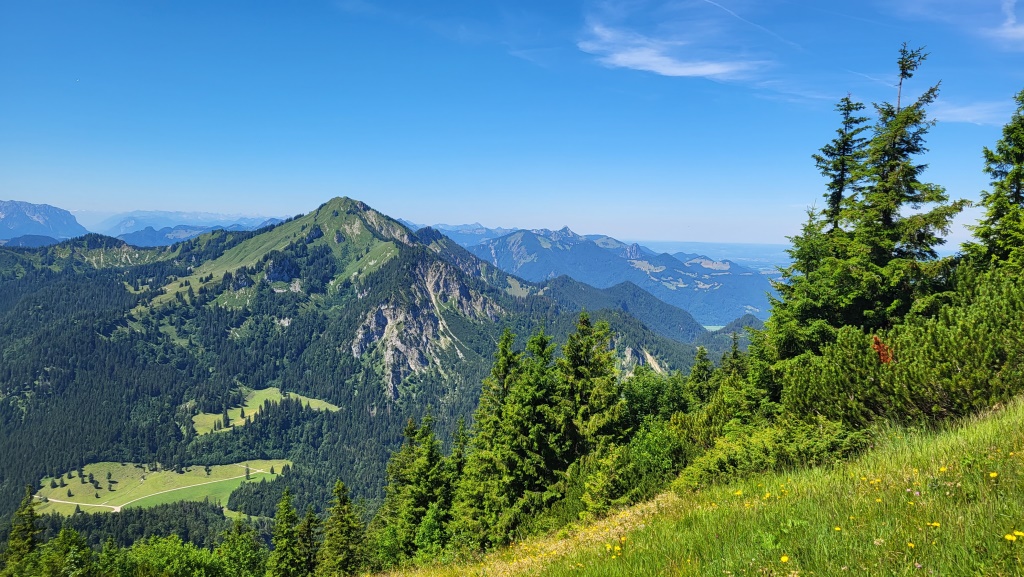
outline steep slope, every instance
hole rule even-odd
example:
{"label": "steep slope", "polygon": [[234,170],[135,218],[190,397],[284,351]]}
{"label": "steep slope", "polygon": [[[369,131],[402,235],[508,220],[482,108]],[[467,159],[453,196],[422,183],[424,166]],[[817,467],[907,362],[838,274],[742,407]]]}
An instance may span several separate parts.
{"label": "steep slope", "polygon": [[874,450],[847,464],[800,471],[759,475],[747,480],[681,494],[667,493],[564,536],[531,538],[476,562],[393,572],[392,576],[442,577],[468,575],[544,576],[593,575],[811,575],[869,574],[874,575],[1020,575],[1024,500],[1012,497],[1024,491],[1024,462],[1018,457],[1024,446],[1024,404],[1018,399],[1007,407],[938,432],[890,429],[877,436]]}
{"label": "steep slope", "polygon": [[0,239],[9,239],[26,235],[45,236],[62,239],[85,235],[88,231],[78,223],[74,216],[66,210],[44,204],[36,204],[20,201],[0,201]]}
{"label": "steep slope", "polygon": [[638,245],[629,245],[605,236],[582,237],[563,227],[560,231],[520,231],[471,247],[473,254],[508,272],[535,283],[563,275],[602,289],[628,281],[647,291],[663,301],[688,312],[704,325],[723,325],[745,314],[766,318],[768,311],[767,295],[772,286],[764,276],[729,261],[716,261],[700,255],[681,255],[685,260],[666,254],[656,254]]}

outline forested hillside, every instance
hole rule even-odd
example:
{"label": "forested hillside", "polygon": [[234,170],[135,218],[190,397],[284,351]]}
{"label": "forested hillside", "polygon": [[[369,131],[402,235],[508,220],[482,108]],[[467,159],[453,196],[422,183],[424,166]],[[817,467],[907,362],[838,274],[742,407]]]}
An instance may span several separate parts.
{"label": "forested hillside", "polygon": [[[169,470],[263,458],[290,459],[295,463],[287,479],[300,506],[324,507],[334,478],[344,477],[357,497],[379,502],[389,453],[400,444],[406,419],[433,412],[441,438],[450,438],[459,417],[470,417],[503,326],[527,332],[544,325],[555,336],[569,333],[581,305],[552,299],[476,259],[444,237],[425,229],[419,237],[398,223],[356,201],[336,198],[313,213],[258,231],[216,231],[167,248],[141,249],[97,234],[36,250],[0,249],[0,327],[3,361],[0,376],[0,502],[9,513],[25,485],[98,461],[146,463]],[[594,311],[614,324],[616,356],[625,371],[637,364],[653,364],[663,370],[687,368],[695,348],[656,334],[621,310]],[[238,426],[225,423],[216,434],[201,434],[192,421],[197,414],[221,414],[241,405],[248,392],[272,387],[334,404],[342,410],[320,412],[293,398],[266,405]],[[227,505],[246,513],[272,516],[282,483],[246,486]]]}

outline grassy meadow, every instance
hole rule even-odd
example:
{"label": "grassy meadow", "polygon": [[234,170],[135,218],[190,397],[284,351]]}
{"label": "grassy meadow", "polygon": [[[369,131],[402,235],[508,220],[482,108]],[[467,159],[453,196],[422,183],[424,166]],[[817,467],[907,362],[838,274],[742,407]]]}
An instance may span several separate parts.
{"label": "grassy meadow", "polygon": [[[228,408],[228,415],[232,427],[244,425],[247,417],[254,416],[260,412],[265,401],[280,402],[286,394],[292,398],[299,399],[305,405],[316,410],[338,411],[339,407],[328,402],[294,393],[282,393],[278,387],[269,387],[271,388],[250,391],[247,395],[243,407]],[[200,435],[213,432],[215,423],[221,421],[224,416],[220,413],[200,413],[192,417],[194,430]],[[219,431],[229,430],[226,428]]]}
{"label": "grassy meadow", "polygon": [[[248,464],[250,481],[270,480],[280,474],[282,467],[290,462],[286,460],[255,460],[236,464],[209,466],[209,472],[202,466],[190,467],[180,474],[170,470],[150,471],[146,465],[111,462],[102,462],[86,465],[82,471],[84,477],[80,478],[76,470],[55,478],[42,478],[38,492],[37,511],[42,514],[54,512],[65,515],[72,515],[77,505],[83,512],[116,511],[124,507],[147,507],[184,500],[226,503],[231,492],[246,480],[245,475]],[[87,479],[90,473],[98,484],[98,488]],[[59,486],[62,480],[65,486]]]}
{"label": "grassy meadow", "polygon": [[621,511],[593,525],[555,535],[528,539],[469,564],[429,567],[394,574],[408,576],[529,575],[533,576],[748,575],[1024,575],[1024,403],[1016,401],[1004,409],[936,433],[890,428],[877,433],[875,450],[852,462],[834,468],[765,475],[698,492],[666,493],[652,501]]}

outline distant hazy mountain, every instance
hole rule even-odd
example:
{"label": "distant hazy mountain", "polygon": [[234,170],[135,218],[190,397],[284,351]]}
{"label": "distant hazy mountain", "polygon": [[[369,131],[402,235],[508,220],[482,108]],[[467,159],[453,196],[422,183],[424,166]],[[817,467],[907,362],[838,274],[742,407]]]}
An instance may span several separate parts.
{"label": "distant hazy mountain", "polygon": [[237,223],[229,226],[212,226],[178,225],[171,227],[165,227],[158,230],[149,225],[141,230],[118,235],[117,237],[131,245],[141,247],[147,247],[166,246],[189,239],[214,230],[222,229],[236,231],[242,231],[255,230],[280,223],[281,219],[268,219],[263,221],[257,226],[245,226]]}
{"label": "distant hazy mountain", "polygon": [[[441,232],[463,247],[469,247],[474,246],[482,242],[500,237],[521,229],[513,228],[488,228],[478,223],[457,225],[439,224],[430,225],[430,227]],[[425,226],[402,219],[397,219],[412,230],[419,230]]]}
{"label": "distant hazy mountain", "polygon": [[0,239],[10,239],[21,236],[30,235],[46,236],[58,239],[63,239],[76,237],[89,233],[86,229],[80,225],[72,214],[66,210],[44,204],[36,204],[20,201],[0,201]]}
{"label": "distant hazy mountain", "polygon": [[518,231],[468,248],[472,253],[503,270],[535,283],[563,275],[596,287],[605,288],[629,281],[667,303],[686,311],[704,325],[722,326],[748,313],[766,319],[768,312],[767,293],[772,290],[766,276],[728,260],[717,261],[698,254],[658,254],[637,244],[627,244],[610,237],[599,235],[581,236],[565,228],[557,231],[544,230]]}
{"label": "distant hazy mountain", "polygon": [[787,244],[734,243],[712,242],[664,241],[646,241],[637,241],[659,253],[664,252],[672,254],[678,253],[707,255],[715,259],[726,259],[746,267],[771,276],[777,276],[777,269],[786,267],[792,262],[787,250],[791,247]]}
{"label": "distant hazy mountain", "polygon": [[39,235],[25,235],[6,240],[0,240],[0,244],[9,247],[32,248],[36,248],[54,245],[60,242],[59,240],[49,236]]}
{"label": "distant hazy mountain", "polygon": [[150,226],[138,231],[123,234],[116,237],[133,246],[144,247],[167,246],[222,227],[204,227],[185,225],[179,225],[172,227],[166,227],[156,230]]}
{"label": "distant hazy mountain", "polygon": [[134,211],[115,215],[104,220],[95,227],[97,232],[115,237],[143,230],[150,227],[157,231],[167,228],[174,228],[182,225],[210,230],[217,228],[240,230],[254,230],[270,224],[280,223],[280,219],[261,216],[255,217],[199,212],[165,211]]}

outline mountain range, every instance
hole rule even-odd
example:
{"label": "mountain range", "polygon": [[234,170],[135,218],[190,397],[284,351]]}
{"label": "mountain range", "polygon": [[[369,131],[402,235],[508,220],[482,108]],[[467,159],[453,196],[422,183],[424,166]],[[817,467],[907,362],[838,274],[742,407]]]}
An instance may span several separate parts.
{"label": "mountain range", "polygon": [[[729,348],[729,335],[709,333],[687,314],[628,284],[599,290],[562,277],[543,283],[528,283],[482,260],[431,227],[415,231],[353,199],[334,199],[308,214],[256,231],[213,230],[169,247],[144,248],[95,233],[36,250],[0,247],[0,436],[0,508],[9,510],[26,483],[94,461],[160,462],[169,467],[198,463],[220,464],[260,458],[288,458],[296,464],[291,482],[309,487],[302,499],[325,501],[331,479],[342,477],[360,497],[378,498],[387,457],[401,438],[407,418],[433,412],[442,435],[451,435],[458,418],[470,416],[502,330],[509,327],[523,339],[540,328],[560,340],[573,330],[579,310],[610,322],[622,371],[641,363],[662,371],[690,367],[698,340],[720,355]],[[294,404],[269,407],[249,424],[232,428],[230,434],[195,434],[192,417],[239,406],[249,390],[276,387],[343,407],[339,412],[310,411]]]}
{"label": "mountain range", "polygon": [[[171,211],[132,211],[112,215],[95,226],[93,230],[112,237],[117,237],[151,228],[158,231],[182,227],[186,230],[195,230],[203,232],[217,228],[241,230],[253,230],[281,222],[279,218],[250,217],[201,212]],[[178,240],[182,240],[179,233]]]}
{"label": "mountain range", "polygon": [[[563,275],[598,288],[609,288],[628,282],[666,303],[689,312],[704,326],[722,326],[736,318],[749,314],[764,320],[768,310],[767,294],[773,289],[764,270],[753,270],[730,260],[716,260],[697,253],[659,253],[636,243],[629,244],[604,235],[578,235],[566,228],[557,231],[490,228],[475,223],[466,225],[435,225],[430,227],[503,271],[532,282],[542,282]],[[214,230],[247,231],[278,224],[281,220],[197,212],[133,211],[112,216],[98,225],[106,234],[138,247],[168,246]],[[11,246],[36,247],[86,233],[69,212],[49,206],[20,202],[8,202],[1,205],[0,226],[8,232],[4,241]],[[412,231],[426,228],[408,221],[397,220]]]}
{"label": "mountain range", "polygon": [[[450,238],[460,245],[467,248],[488,240],[500,237],[521,229],[513,228],[489,228],[477,223],[460,225],[438,224],[430,225],[430,227],[441,232],[446,236]],[[417,224],[404,219],[397,219],[412,230],[418,230],[425,227],[425,225]]]}
{"label": "mountain range", "polygon": [[772,290],[769,280],[766,276],[728,260],[717,261],[698,254],[660,254],[637,244],[627,244],[605,235],[580,236],[566,227],[557,231],[545,230],[521,230],[468,247],[473,254],[499,268],[529,281],[539,282],[565,275],[583,283],[600,288],[607,288],[623,282],[630,282],[665,302],[688,312],[705,326],[720,326],[749,313],[761,319],[767,318],[769,308],[768,295]]}

